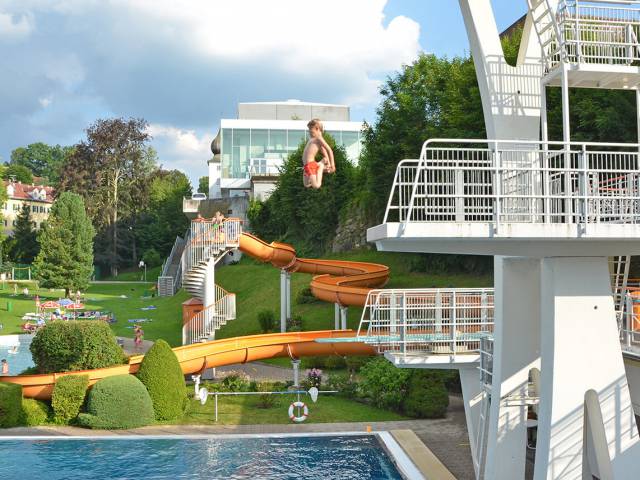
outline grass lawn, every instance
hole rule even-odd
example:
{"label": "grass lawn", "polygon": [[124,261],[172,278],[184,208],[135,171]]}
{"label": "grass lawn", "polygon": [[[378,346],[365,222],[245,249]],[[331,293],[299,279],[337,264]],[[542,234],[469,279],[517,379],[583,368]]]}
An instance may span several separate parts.
{"label": "grass lawn", "polygon": [[[116,276],[110,276],[99,279],[102,281],[142,281],[144,277],[144,270],[136,267],[122,271]],[[157,279],[161,272],[161,266],[151,268],[147,268],[147,282],[155,283]]]}
{"label": "grass lawn", "polygon": [[[290,395],[275,395],[275,402],[273,408],[258,408],[258,395],[246,396],[219,396],[218,401],[218,423],[215,422],[215,399],[211,396],[204,407],[198,400],[191,399],[188,413],[175,424],[196,424],[205,425],[209,424],[230,425],[257,424],[284,424],[291,423],[288,417],[288,406],[297,399],[295,394]],[[300,399],[309,405],[309,417],[304,423],[354,422],[367,422],[405,420],[409,418],[397,413],[379,409],[331,394],[320,394],[317,403],[312,403],[307,395],[302,395]]]}
{"label": "grass lawn", "polygon": [[[142,324],[145,332],[145,339],[152,340],[163,338],[173,346],[179,346],[181,342],[181,303],[189,297],[183,290],[173,297],[157,297],[146,299],[141,298],[144,292],[150,287],[146,284],[92,284],[84,294],[84,302],[87,309],[94,310],[110,310],[115,314],[117,322],[111,326],[115,333],[120,336],[133,337],[132,323],[128,322],[129,319],[148,318],[153,320]],[[0,334],[10,334],[21,333],[22,316],[28,312],[35,312],[35,299],[25,297],[21,294],[13,298],[13,286],[0,290],[0,322],[3,326]],[[56,300],[64,296],[64,290],[35,289],[35,284],[28,284],[30,296],[39,295],[42,302],[51,299]],[[144,311],[140,308],[151,305],[157,306],[155,310]],[[7,302],[12,302],[12,312],[7,311]],[[19,289],[20,293],[25,285],[20,283]]]}

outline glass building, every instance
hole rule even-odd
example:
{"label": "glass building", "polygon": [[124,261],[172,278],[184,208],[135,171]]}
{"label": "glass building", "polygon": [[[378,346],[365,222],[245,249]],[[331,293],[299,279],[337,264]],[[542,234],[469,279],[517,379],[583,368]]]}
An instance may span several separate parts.
{"label": "glass building", "polygon": [[[306,122],[285,122],[292,125],[270,125],[281,121],[249,121],[253,124],[261,123],[253,127],[247,126],[248,121],[238,120],[223,120],[221,128],[221,173],[222,179],[244,179],[256,174],[269,174],[280,166],[289,153],[297,149],[300,144],[308,140]],[[350,161],[357,163],[361,148],[361,124],[357,122],[325,122],[325,133],[333,137],[337,145],[344,147]],[[334,125],[337,123],[348,123],[352,125]]]}

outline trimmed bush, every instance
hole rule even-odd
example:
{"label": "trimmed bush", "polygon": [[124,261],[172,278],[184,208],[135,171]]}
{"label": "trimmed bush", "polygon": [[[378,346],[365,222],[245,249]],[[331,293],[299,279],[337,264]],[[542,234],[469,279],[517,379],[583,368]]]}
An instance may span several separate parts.
{"label": "trimmed bush", "polygon": [[262,333],[269,333],[275,329],[276,324],[275,313],[271,310],[262,310],[257,313],[257,318],[261,328]]}
{"label": "trimmed bush", "polygon": [[333,373],[329,375],[326,386],[330,390],[337,390],[339,395],[348,398],[352,399],[356,397],[357,388],[357,384],[351,377],[348,373]]}
{"label": "trimmed bush", "polygon": [[360,397],[370,402],[378,408],[389,409],[400,411],[402,403],[406,393],[409,378],[411,374],[408,370],[397,368],[381,356],[365,364],[360,370],[361,380],[358,385],[358,393]]}
{"label": "trimmed bush", "polygon": [[54,422],[60,424],[68,424],[76,418],[79,413],[84,401],[90,378],[86,375],[67,375],[57,379],[52,394],[52,406],[54,413]]}
{"label": "trimmed bush", "polygon": [[443,377],[439,372],[431,370],[417,370],[412,373],[409,383],[407,394],[403,402],[403,409],[406,414],[415,418],[441,418],[445,416],[449,401],[448,393],[446,389]]}
{"label": "trimmed bush", "polygon": [[163,340],[158,340],[145,355],[137,375],[138,379],[144,384],[151,398],[156,420],[173,420],[181,417],[184,413],[187,403],[186,387],[183,374],[177,358],[168,343]]}
{"label": "trimmed bush", "polygon": [[22,407],[22,385],[0,382],[0,427],[5,428],[19,426],[23,418]]}
{"label": "trimmed bush", "polygon": [[286,321],[286,327],[288,332],[299,332],[303,331],[303,319],[301,315],[297,314],[295,315],[294,315]]}
{"label": "trimmed bush", "polygon": [[33,399],[27,398],[22,400],[22,423],[27,426],[37,426],[46,424],[50,416],[50,407],[44,402]]}
{"label": "trimmed bush", "polygon": [[35,363],[39,373],[48,373],[72,371],[107,367],[124,363],[125,359],[122,350],[117,344],[114,334],[106,323],[98,321],[54,321],[39,330],[33,339],[30,348]]}
{"label": "trimmed bush", "polygon": [[144,385],[134,375],[119,375],[105,378],[97,382],[89,392],[87,404],[87,413],[82,413],[77,416],[80,425],[91,428],[108,429],[123,429],[140,427],[153,423],[154,419],[154,413],[152,401]]}
{"label": "trimmed bush", "polygon": [[319,300],[313,295],[310,287],[306,287],[299,291],[296,296],[296,304],[306,304],[319,302]]}

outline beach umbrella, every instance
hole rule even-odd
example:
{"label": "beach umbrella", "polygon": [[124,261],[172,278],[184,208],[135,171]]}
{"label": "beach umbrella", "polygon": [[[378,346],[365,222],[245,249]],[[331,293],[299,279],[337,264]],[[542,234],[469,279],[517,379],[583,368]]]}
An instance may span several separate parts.
{"label": "beach umbrella", "polygon": [[74,303],[73,301],[67,298],[65,298],[58,301],[58,302],[60,306],[64,306],[65,307],[69,305]]}
{"label": "beach umbrella", "polygon": [[68,310],[74,310],[74,318],[76,318],[76,314],[75,311],[80,310],[85,308],[85,306],[81,303],[72,303],[66,306],[67,311]]}
{"label": "beach umbrella", "polygon": [[46,309],[53,309],[61,307],[59,303],[55,301],[50,300],[41,304],[41,308]]}

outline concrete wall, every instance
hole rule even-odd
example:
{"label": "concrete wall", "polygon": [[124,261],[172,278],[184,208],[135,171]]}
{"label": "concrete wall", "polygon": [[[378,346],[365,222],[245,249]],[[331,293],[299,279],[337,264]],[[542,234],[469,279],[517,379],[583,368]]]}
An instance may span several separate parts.
{"label": "concrete wall", "polygon": [[238,119],[253,120],[302,120],[307,121],[313,118],[319,118],[325,121],[349,121],[350,118],[349,107],[338,105],[331,105],[313,104],[298,102],[285,102],[281,103],[238,103]]}

